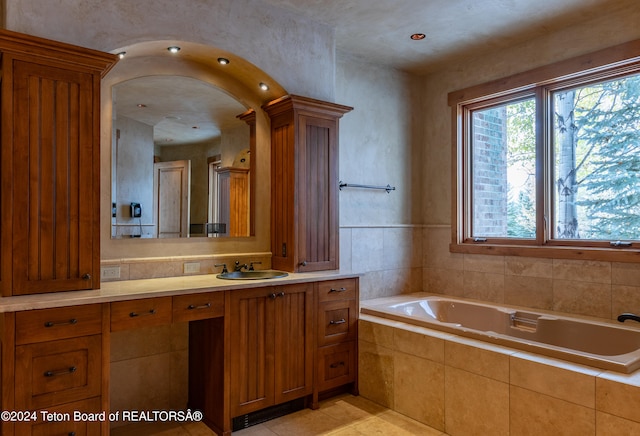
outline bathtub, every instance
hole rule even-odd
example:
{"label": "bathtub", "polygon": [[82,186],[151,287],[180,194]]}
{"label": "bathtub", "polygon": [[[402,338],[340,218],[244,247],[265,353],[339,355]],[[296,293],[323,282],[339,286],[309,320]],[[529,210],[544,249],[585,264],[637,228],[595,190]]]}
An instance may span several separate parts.
{"label": "bathtub", "polygon": [[624,373],[631,373],[640,367],[640,329],[590,319],[557,315],[553,313],[517,309],[499,305],[425,294],[411,294],[402,296],[362,301],[361,312],[367,314],[443,331],[521,350],[528,351],[576,363]]}

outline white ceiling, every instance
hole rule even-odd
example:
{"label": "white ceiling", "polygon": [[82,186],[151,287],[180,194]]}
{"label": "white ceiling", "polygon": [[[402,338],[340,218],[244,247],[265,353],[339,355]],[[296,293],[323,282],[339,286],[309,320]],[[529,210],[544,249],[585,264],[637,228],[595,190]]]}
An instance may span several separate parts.
{"label": "white ceiling", "polygon": [[[321,0],[261,0],[267,4],[286,9],[310,19],[322,22],[335,29],[337,49],[366,60],[387,65],[417,74],[423,74],[451,60],[517,44],[533,37],[584,21],[613,10],[632,7],[640,7],[638,0]],[[424,33],[427,37],[421,41],[412,41],[409,36],[414,33]]]}

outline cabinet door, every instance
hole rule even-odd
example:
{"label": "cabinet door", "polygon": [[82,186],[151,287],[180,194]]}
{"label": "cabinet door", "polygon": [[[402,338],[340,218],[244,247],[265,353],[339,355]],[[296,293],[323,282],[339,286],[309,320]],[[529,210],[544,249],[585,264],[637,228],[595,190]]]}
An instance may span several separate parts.
{"label": "cabinet door", "polygon": [[229,340],[231,345],[230,366],[230,382],[231,416],[237,416],[261,409],[274,404],[274,386],[273,382],[274,366],[274,311],[275,293],[271,287],[230,292],[230,323]]}
{"label": "cabinet door", "polygon": [[230,292],[230,327],[229,338],[231,346],[230,367],[230,382],[231,416],[238,416],[311,394],[313,389],[313,284],[304,284],[236,291]]}
{"label": "cabinet door", "polygon": [[94,123],[95,97],[99,91],[99,79],[89,73],[45,65],[14,58],[11,69],[13,82],[12,94],[13,200],[13,294],[27,294],[92,288],[97,282],[96,266],[98,237],[96,237],[99,183],[95,169],[100,155],[94,148],[97,127]]}
{"label": "cabinet door", "polygon": [[300,115],[299,120],[299,134],[302,139],[298,157],[297,187],[300,191],[298,195],[299,236],[298,245],[299,272],[338,269],[338,212],[337,195],[338,191],[337,124],[336,119],[326,119]]}
{"label": "cabinet door", "polygon": [[275,312],[275,391],[276,403],[281,403],[311,394],[313,390],[313,300],[313,282],[304,284],[283,286],[276,289],[276,297],[274,302]]}

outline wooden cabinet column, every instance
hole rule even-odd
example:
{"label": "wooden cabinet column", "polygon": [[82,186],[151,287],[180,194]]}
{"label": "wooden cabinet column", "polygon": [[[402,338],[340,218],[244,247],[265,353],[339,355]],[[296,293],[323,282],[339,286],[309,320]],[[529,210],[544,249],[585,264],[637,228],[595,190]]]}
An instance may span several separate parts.
{"label": "wooden cabinet column", "polygon": [[0,29],[1,83],[1,180],[0,205],[2,221],[0,240],[1,283],[3,296],[98,288],[99,283],[100,101],[100,82],[103,75],[115,64],[117,56],[110,54]]}
{"label": "wooden cabinet column", "polygon": [[293,95],[289,95],[268,103],[263,108],[271,118],[272,189],[271,236],[272,268],[295,272],[303,272],[339,269],[338,212],[338,119],[354,108]]}

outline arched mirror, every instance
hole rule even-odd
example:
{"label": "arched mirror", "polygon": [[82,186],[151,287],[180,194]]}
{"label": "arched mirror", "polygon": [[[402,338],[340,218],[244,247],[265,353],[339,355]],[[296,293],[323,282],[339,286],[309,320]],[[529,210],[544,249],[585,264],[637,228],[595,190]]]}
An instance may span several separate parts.
{"label": "arched mirror", "polygon": [[251,146],[255,129],[251,127],[250,113],[244,105],[212,84],[190,77],[170,75],[138,77],[118,83],[112,88],[113,108],[111,237],[116,239],[131,238],[237,237],[250,236],[251,204]]}

